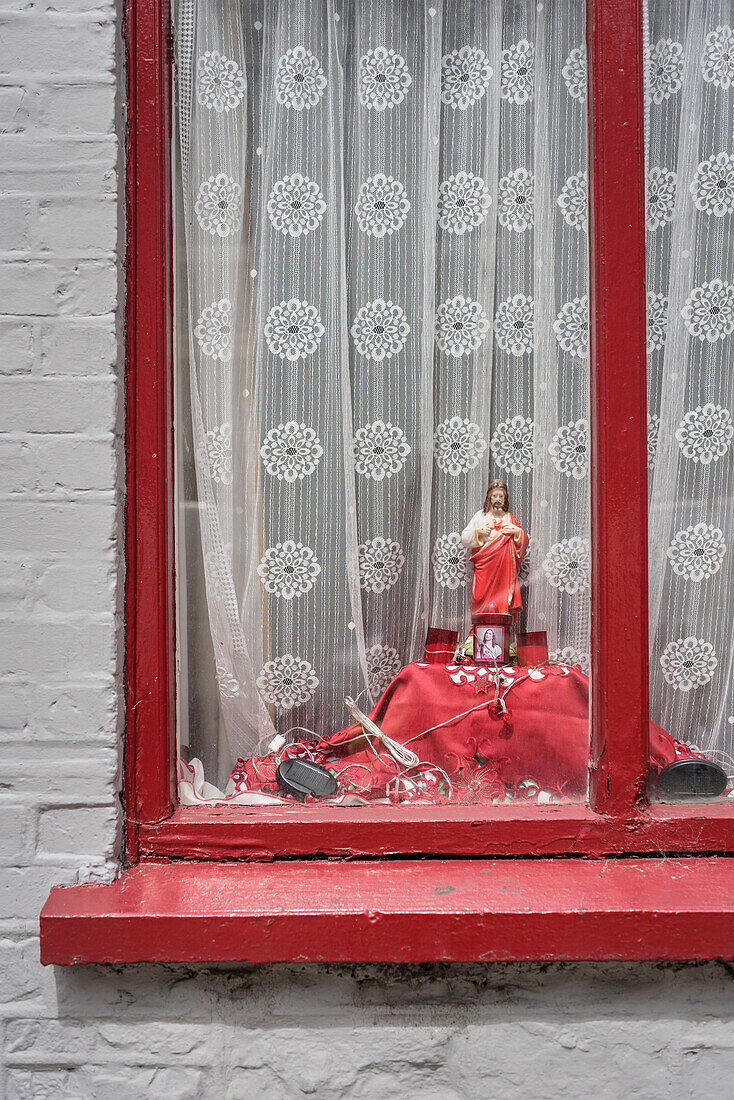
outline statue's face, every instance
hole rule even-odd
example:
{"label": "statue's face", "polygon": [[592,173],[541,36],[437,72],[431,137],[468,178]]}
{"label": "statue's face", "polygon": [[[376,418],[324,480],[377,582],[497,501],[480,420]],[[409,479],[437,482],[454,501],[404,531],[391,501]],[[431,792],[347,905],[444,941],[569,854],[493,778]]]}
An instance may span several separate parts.
{"label": "statue's face", "polygon": [[490,503],[492,510],[496,513],[505,511],[505,495],[504,490],[500,488],[497,488],[492,491],[490,499]]}

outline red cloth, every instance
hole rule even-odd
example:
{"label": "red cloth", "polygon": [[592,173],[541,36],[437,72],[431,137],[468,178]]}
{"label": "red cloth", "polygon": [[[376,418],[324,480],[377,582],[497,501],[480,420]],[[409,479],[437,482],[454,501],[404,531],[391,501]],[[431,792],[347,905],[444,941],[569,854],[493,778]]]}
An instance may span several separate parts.
{"label": "red cloth", "polygon": [[501,533],[501,524],[507,519],[516,526],[520,526],[515,517],[508,513],[501,520],[496,518],[494,539],[471,551],[470,559],[474,566],[471,612],[472,616],[484,613],[514,614],[517,618],[522,607],[518,577],[518,568],[527,549],[528,537],[523,530],[518,544],[511,534]]}
{"label": "red cloth", "polygon": [[[495,706],[495,677],[485,668],[470,665],[452,666],[415,663],[406,666],[386,689],[370,716],[386,735],[416,753],[422,765],[405,771],[382,744],[366,745],[359,726],[351,726],[307,748],[309,754],[336,773],[342,794],[359,793],[365,798],[404,797],[441,801],[451,796],[455,801],[483,801],[515,799],[585,799],[587,790],[589,745],[588,678],[576,666],[546,665],[537,670],[507,668],[501,690],[503,710]],[[274,757],[239,762],[232,777],[238,790],[265,790],[277,793]],[[650,726],[650,762],[657,770],[690,752],[652,722]],[[439,773],[426,780],[432,766],[445,772],[451,787]],[[409,781],[394,782],[401,772]]]}

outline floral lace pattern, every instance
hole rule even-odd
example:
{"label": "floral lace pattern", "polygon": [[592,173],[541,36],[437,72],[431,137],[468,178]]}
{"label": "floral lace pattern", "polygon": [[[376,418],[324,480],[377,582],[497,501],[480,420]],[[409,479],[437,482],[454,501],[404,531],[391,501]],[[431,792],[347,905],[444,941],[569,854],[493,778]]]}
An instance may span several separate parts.
{"label": "floral lace pattern", "polygon": [[268,474],[290,483],[300,480],[312,474],[316,469],[323,454],[323,449],[316,433],[312,428],[296,421],[279,424],[268,431],[259,451]]}
{"label": "floral lace pattern", "polygon": [[214,482],[226,485],[231,484],[233,479],[232,464],[232,427],[230,423],[226,422],[214,427],[206,432],[206,449],[210,475]]}
{"label": "floral lace pattern", "polygon": [[646,208],[646,227],[647,231],[653,231],[666,225],[671,221],[674,211],[677,177],[675,173],[665,168],[655,166],[648,174],[646,186],[647,203]]}
{"label": "floral lace pattern", "polygon": [[499,184],[499,201],[498,220],[503,227],[515,232],[523,232],[534,225],[534,179],[532,173],[523,168],[518,168],[502,178]]}
{"label": "floral lace pattern", "polygon": [[522,39],[515,44],[504,50],[502,54],[501,77],[501,98],[522,106],[533,99],[534,72],[534,45],[526,39]]}
{"label": "floral lace pattern", "polygon": [[321,572],[321,567],[312,549],[299,542],[289,540],[267,548],[258,566],[257,572],[266,591],[277,598],[290,600],[311,590],[317,577]]}
{"label": "floral lace pattern", "polygon": [[647,295],[647,351],[654,351],[662,349],[665,343],[667,324],[668,299],[665,295],[650,291]]}
{"label": "floral lace pattern", "polygon": [[668,643],[660,657],[660,663],[665,681],[677,690],[685,693],[709,683],[719,663],[713,645],[703,639],[697,639],[694,635]]}
{"label": "floral lace pattern", "polygon": [[368,303],[359,310],[350,330],[358,353],[374,362],[381,362],[394,356],[403,350],[410,331],[410,327],[400,306],[381,298]]}
{"label": "floral lace pattern", "polygon": [[287,711],[298,705],[306,703],[314,694],[319,684],[312,665],[306,660],[288,653],[265,663],[257,679],[257,686],[266,700],[271,703],[280,711]]}
{"label": "floral lace pattern", "polygon": [[208,51],[197,60],[196,94],[199,104],[218,113],[228,112],[237,108],[241,103],[246,91],[246,83],[243,72],[236,63],[215,51]]}
{"label": "floral lace pattern", "polygon": [[576,358],[587,360],[589,352],[589,297],[585,295],[564,304],[558,314],[553,326],[554,333],[561,348]]}
{"label": "floral lace pattern", "polygon": [[232,543],[225,545],[222,553],[215,549],[209,550],[204,557],[204,566],[206,577],[207,589],[214,598],[221,598],[226,596],[232,588],[231,571]]}
{"label": "floral lace pattern", "polygon": [[373,697],[380,696],[395,677],[401,671],[402,663],[398,651],[393,647],[379,644],[375,644],[368,649],[366,654],[368,682]]}
{"label": "floral lace pattern", "polygon": [[734,212],[734,156],[724,151],[700,161],[690,187],[694,203],[698,210],[716,217],[724,217]]}
{"label": "floral lace pattern", "polygon": [[682,311],[682,316],[690,334],[702,341],[707,341],[712,344],[724,339],[734,331],[734,285],[715,278],[709,283],[705,283],[693,289]]}
{"label": "floral lace pattern", "polygon": [[391,176],[378,174],[366,180],[361,186],[355,205],[355,211],[360,229],[364,232],[378,238],[395,233],[402,227],[410,210],[410,205],[403,184]]}
{"label": "floral lace pattern", "polygon": [[374,593],[379,594],[393,586],[399,578],[405,561],[404,553],[398,543],[380,536],[358,545],[360,586]]}
{"label": "floral lace pattern", "polygon": [[223,660],[217,660],[215,663],[215,671],[220,697],[233,699],[240,698],[243,694],[241,686],[231,670]]}
{"label": "floral lace pattern", "polygon": [[683,47],[680,43],[669,39],[661,39],[650,48],[647,69],[648,83],[651,97],[654,103],[658,105],[681,89],[684,66]]}
{"label": "floral lace pattern", "polygon": [[590,556],[589,543],[587,539],[576,536],[559,541],[551,547],[542,563],[542,567],[548,581],[553,587],[571,595],[588,591],[590,583]]}
{"label": "floral lace pattern", "polygon": [[557,199],[557,204],[567,225],[579,231],[587,230],[588,214],[588,178],[585,170],[567,178],[563,187]]}
{"label": "floral lace pattern", "polygon": [[587,475],[589,468],[589,425],[587,420],[582,418],[562,425],[555,433],[549,447],[549,453],[556,469],[561,473],[576,480],[581,480]]}
{"label": "floral lace pattern", "polygon": [[440,350],[455,358],[467,355],[479,348],[489,331],[490,323],[480,303],[459,295],[444,302],[438,307],[435,325],[436,337]]}
{"label": "floral lace pattern", "polygon": [[502,469],[517,475],[527,472],[533,468],[534,423],[531,419],[517,415],[498,424],[490,441],[490,449],[496,464]]}
{"label": "floral lace pattern", "polygon": [[706,36],[704,53],[702,58],[703,80],[727,91],[734,83],[734,33],[731,26],[726,24],[718,26]]}
{"label": "floral lace pattern", "polygon": [[317,350],[325,331],[318,312],[315,307],[304,301],[293,298],[271,308],[268,314],[264,328],[264,334],[271,354],[294,363],[311,355]]}
{"label": "floral lace pattern", "polygon": [[448,232],[461,235],[477,227],[484,221],[491,202],[491,197],[482,179],[470,173],[460,172],[444,181],[439,188],[439,225]]}
{"label": "floral lace pattern", "polygon": [[434,454],[439,469],[452,476],[458,476],[477,466],[487,446],[480,427],[467,419],[455,416],[440,423],[434,432]]}
{"label": "floral lace pattern", "polygon": [[296,238],[314,231],[318,228],[326,211],[326,204],[320,189],[316,183],[298,172],[275,182],[267,203],[267,211],[273,228],[287,236]]}
{"label": "floral lace pattern", "polygon": [[203,355],[218,360],[223,363],[230,362],[232,355],[232,327],[233,321],[231,301],[225,298],[213,303],[202,311],[194,330],[194,334]]}
{"label": "floral lace pattern", "polygon": [[534,344],[534,300],[523,294],[517,294],[499,304],[494,324],[495,338],[499,347],[510,354],[519,357],[533,350]]}
{"label": "floral lace pattern", "polygon": [[549,657],[552,662],[567,666],[579,666],[587,677],[590,673],[590,654],[580,651],[573,647],[569,646],[550,652]]}
{"label": "floral lace pattern", "polygon": [[412,82],[405,60],[400,54],[380,46],[369,50],[360,60],[359,97],[362,104],[367,108],[381,112],[394,107],[402,102]]}
{"label": "floral lace pattern", "polygon": [[443,103],[455,109],[466,110],[484,96],[493,73],[487,57],[483,50],[469,46],[465,46],[460,49],[456,49],[442,58],[441,69],[441,99]]}
{"label": "floral lace pattern", "polygon": [[411,449],[401,428],[390,423],[379,420],[362,426],[355,434],[353,444],[353,451],[356,473],[378,482],[391,477],[402,470]]}
{"label": "floral lace pattern", "polygon": [[587,88],[587,62],[586,47],[582,45],[571,50],[562,69],[562,75],[569,94],[572,98],[581,101],[586,100]]}
{"label": "floral lace pattern", "polygon": [[647,419],[647,461],[648,469],[652,470],[655,466],[659,439],[660,419],[657,414],[648,414]]}
{"label": "floral lace pattern", "polygon": [[727,408],[710,403],[685,413],[675,434],[680,449],[685,457],[703,465],[708,465],[724,456],[728,451],[734,432],[731,414]]}
{"label": "floral lace pattern", "polygon": [[210,177],[200,184],[194,209],[201,229],[215,236],[225,238],[240,230],[242,219],[242,190],[239,184],[225,173]]}
{"label": "floral lace pattern", "polygon": [[324,94],[327,84],[323,70],[317,58],[302,46],[297,46],[288,50],[278,61],[275,80],[276,100],[282,105],[299,111],[312,108],[318,104]]}
{"label": "floral lace pattern", "polygon": [[722,530],[712,525],[698,523],[677,532],[668,547],[667,554],[674,572],[678,575],[698,583],[717,573],[721,566],[726,549]]}
{"label": "floral lace pattern", "polygon": [[460,533],[455,532],[439,536],[436,540],[433,547],[432,560],[434,578],[439,585],[450,590],[455,590],[467,583],[468,575],[468,556],[466,550],[461,541]]}

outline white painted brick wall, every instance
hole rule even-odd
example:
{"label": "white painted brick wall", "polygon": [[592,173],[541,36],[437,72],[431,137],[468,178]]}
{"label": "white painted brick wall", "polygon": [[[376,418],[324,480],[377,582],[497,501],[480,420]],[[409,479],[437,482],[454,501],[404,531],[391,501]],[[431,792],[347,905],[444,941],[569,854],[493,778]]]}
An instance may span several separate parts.
{"label": "white painted brick wall", "polygon": [[119,822],[119,523],[120,397],[118,12],[112,0],[0,0],[0,745],[0,1096],[9,1100],[241,1098],[411,1099],[574,1097],[730,1100],[734,1092],[733,972],[728,967],[578,966],[567,967],[287,968],[200,970],[164,967],[44,969],[38,963],[37,916],[51,884],[102,874],[117,851]]}

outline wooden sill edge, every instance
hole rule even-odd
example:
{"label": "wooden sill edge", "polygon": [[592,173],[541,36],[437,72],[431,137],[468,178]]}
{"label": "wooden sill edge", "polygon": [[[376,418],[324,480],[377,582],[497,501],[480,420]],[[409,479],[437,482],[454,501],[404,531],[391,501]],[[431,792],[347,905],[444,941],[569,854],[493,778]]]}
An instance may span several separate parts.
{"label": "wooden sill edge", "polygon": [[557,860],[430,860],[338,862],[300,861],[274,863],[143,863],[123,873],[114,883],[53,888],[41,912],[41,961],[45,964],[126,963],[303,962],[318,963],[597,960],[693,960],[734,958],[734,857],[703,857],[672,859]]}

